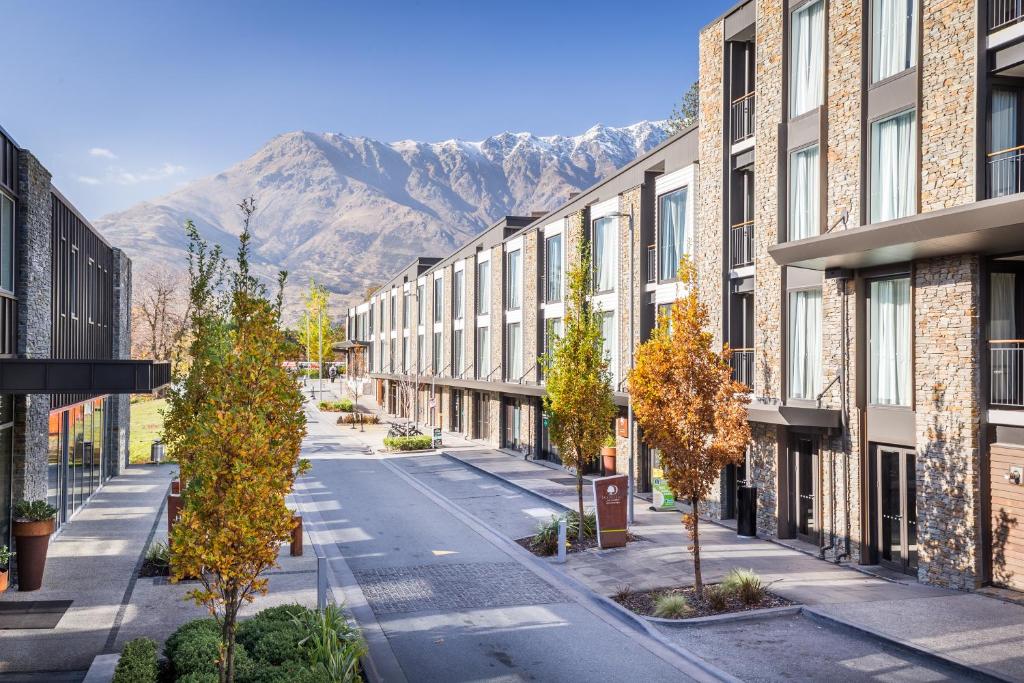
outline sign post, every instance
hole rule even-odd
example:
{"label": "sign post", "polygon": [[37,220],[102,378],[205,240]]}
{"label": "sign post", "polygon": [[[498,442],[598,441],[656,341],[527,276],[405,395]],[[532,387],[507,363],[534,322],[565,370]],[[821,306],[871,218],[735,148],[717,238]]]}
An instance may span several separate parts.
{"label": "sign post", "polygon": [[594,479],[593,484],[597,526],[597,538],[600,549],[626,546],[627,540],[627,514],[628,492],[628,476],[620,474]]}

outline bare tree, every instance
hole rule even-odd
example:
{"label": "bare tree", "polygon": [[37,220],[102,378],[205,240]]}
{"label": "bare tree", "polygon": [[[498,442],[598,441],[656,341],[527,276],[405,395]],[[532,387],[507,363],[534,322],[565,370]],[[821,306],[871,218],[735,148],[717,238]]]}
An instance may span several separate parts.
{"label": "bare tree", "polygon": [[171,360],[183,340],[188,329],[188,322],[191,311],[188,295],[188,284],[183,273],[166,266],[153,266],[146,271],[136,284],[132,312],[132,356],[138,358],[148,358],[156,360]]}

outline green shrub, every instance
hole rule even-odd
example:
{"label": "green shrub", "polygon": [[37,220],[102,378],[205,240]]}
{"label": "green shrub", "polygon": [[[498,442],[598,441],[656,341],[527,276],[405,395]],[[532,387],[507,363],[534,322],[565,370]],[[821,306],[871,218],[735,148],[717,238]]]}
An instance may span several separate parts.
{"label": "green shrub", "polygon": [[747,605],[756,605],[762,603],[766,596],[766,589],[758,575],[751,569],[742,570],[733,568],[726,576],[721,585],[724,589],[736,595]]}
{"label": "green shrub", "polygon": [[325,680],[311,669],[309,665],[304,662],[294,661],[289,661],[277,666],[261,665],[244,681],[237,679],[237,683],[321,683]]}
{"label": "green shrub", "polygon": [[352,400],[348,399],[342,399],[337,401],[321,401],[319,404],[319,410],[327,412],[352,412],[354,405]]}
{"label": "green shrub", "polygon": [[666,594],[658,597],[655,603],[654,616],[662,618],[678,619],[687,617],[692,611],[685,596],[678,594]]}
{"label": "green shrub", "polygon": [[175,678],[176,683],[219,683],[219,673],[202,672],[196,672]]}
{"label": "green shrub", "polygon": [[708,586],[704,588],[704,599],[709,607],[714,611],[719,612],[726,610],[728,606],[728,600],[730,593],[721,585],[715,586]]}
{"label": "green shrub", "polygon": [[312,671],[321,680],[353,682],[362,680],[359,670],[359,660],[366,652],[366,647],[358,630],[348,623],[340,609],[334,605],[328,605],[323,612],[307,611],[295,617],[294,622],[303,628],[306,634],[302,644]]}
{"label": "green shrub", "polygon": [[378,415],[372,413],[354,412],[347,412],[339,415],[336,421],[337,424],[351,424],[354,422],[357,424],[361,423],[365,425],[379,424],[381,421]]}
{"label": "green shrub", "polygon": [[156,683],[158,679],[158,671],[156,643],[152,640],[147,638],[137,638],[126,643],[117,664],[112,681],[116,683]]}
{"label": "green shrub", "polygon": [[416,435],[412,436],[386,437],[384,440],[384,445],[388,450],[406,451],[428,449],[432,447],[432,437],[429,435]]}
{"label": "green shrub", "polygon": [[[552,555],[557,553],[558,532],[559,522],[563,517],[553,516],[550,520],[539,524],[537,530],[531,540],[531,548],[540,555]],[[577,539],[579,527],[578,522],[579,516],[577,511],[569,511],[564,517],[566,521],[566,532],[567,542],[571,544]],[[594,512],[587,512],[584,516],[584,538],[596,538],[596,517]]]}
{"label": "green shrub", "polygon": [[264,610],[252,618],[240,623],[236,636],[237,643],[243,646],[254,659],[262,664],[278,665],[291,661],[302,661],[304,656],[299,642],[307,635],[295,622],[294,617],[308,610],[300,605],[285,605]]}
{"label": "green shrub", "polygon": [[[164,654],[170,662],[176,680],[191,674],[213,673],[216,677],[218,670],[219,649],[221,632],[215,620],[210,618],[196,620],[186,623],[171,635],[165,643]],[[236,675],[240,680],[254,668],[254,664],[243,647],[236,646],[235,657],[235,665]]]}
{"label": "green shrub", "polygon": [[14,518],[19,521],[43,521],[51,519],[56,516],[56,509],[44,500],[37,500],[31,501],[21,500],[14,507]]}
{"label": "green shrub", "polygon": [[170,565],[170,549],[167,543],[160,541],[156,541],[148,548],[145,559],[154,569],[167,569]]}
{"label": "green shrub", "polygon": [[163,651],[165,658],[173,664],[177,660],[179,650],[183,644],[191,640],[202,638],[209,636],[220,639],[220,629],[215,620],[211,618],[190,621],[184,624],[168,637],[165,642]]}

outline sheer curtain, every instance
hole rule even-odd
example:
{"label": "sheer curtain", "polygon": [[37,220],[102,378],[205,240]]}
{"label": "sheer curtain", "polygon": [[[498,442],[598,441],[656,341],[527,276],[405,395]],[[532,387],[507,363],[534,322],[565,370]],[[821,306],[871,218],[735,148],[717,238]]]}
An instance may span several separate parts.
{"label": "sheer curtain", "polygon": [[665,195],[661,199],[661,228],[659,237],[660,247],[660,255],[659,280],[672,280],[677,276],[680,260],[687,249],[688,238],[686,221],[687,189],[682,189]]}
{"label": "sheer curtain", "polygon": [[616,220],[609,217],[597,219],[594,224],[594,260],[596,272],[595,285],[598,292],[612,291],[614,287],[614,251],[615,247],[614,232]]}
{"label": "sheer curtain", "polygon": [[790,86],[790,117],[796,117],[817,107],[822,103],[823,85],[823,38],[824,0],[818,0],[799,9],[792,14],[792,36]]}
{"label": "sheer curtain", "polygon": [[547,247],[547,301],[555,302],[561,300],[562,265],[561,244],[561,234],[547,239],[546,243]]}
{"label": "sheer curtain", "polygon": [[903,217],[915,213],[916,171],[913,152],[915,124],[915,112],[911,110],[872,124],[871,162],[871,222],[879,222]]}
{"label": "sheer curtain", "polygon": [[872,7],[873,40],[872,61],[872,81],[877,82],[908,69],[916,63],[916,42],[914,35],[916,0],[873,0]]}
{"label": "sheer curtain", "polygon": [[488,315],[490,306],[490,261],[485,261],[478,264],[477,275],[477,283],[478,293],[477,310],[479,315]]}
{"label": "sheer curtain", "polygon": [[991,273],[990,338],[997,340],[1007,340],[1016,338],[1016,320],[1015,301],[1016,277],[1014,273]]}
{"label": "sheer curtain", "polygon": [[[1016,91],[996,88],[992,92],[991,133],[991,153],[1014,148],[1019,144],[1017,132],[1018,114],[1018,97]],[[1018,192],[1018,165],[1014,153],[995,155],[990,161],[990,183],[993,198]]]}
{"label": "sheer curtain", "polygon": [[489,328],[485,326],[477,328],[476,359],[477,373],[477,377],[484,380],[491,371],[490,362]]}
{"label": "sheer curtain", "polygon": [[509,252],[507,261],[508,265],[507,281],[508,287],[506,309],[513,310],[520,308],[521,272],[521,250],[517,250]]}
{"label": "sheer curtain", "polygon": [[789,299],[789,393],[792,398],[814,400],[821,391],[822,386],[821,369],[821,289],[812,289],[791,292]]}
{"label": "sheer curtain", "polygon": [[523,374],[522,340],[521,331],[521,325],[518,323],[512,323],[507,326],[508,336],[508,343],[507,358],[508,366],[506,375],[509,381],[518,381]]}
{"label": "sheer curtain", "polygon": [[790,241],[802,239],[816,235],[820,232],[819,205],[819,149],[816,145],[793,153],[791,157],[790,180],[790,217],[788,235]]}
{"label": "sheer curtain", "polygon": [[870,313],[869,317],[870,333],[870,402],[874,404],[908,406],[910,402],[910,374],[911,366],[910,329],[911,316],[910,305],[910,282],[908,277],[873,281],[870,286]]}

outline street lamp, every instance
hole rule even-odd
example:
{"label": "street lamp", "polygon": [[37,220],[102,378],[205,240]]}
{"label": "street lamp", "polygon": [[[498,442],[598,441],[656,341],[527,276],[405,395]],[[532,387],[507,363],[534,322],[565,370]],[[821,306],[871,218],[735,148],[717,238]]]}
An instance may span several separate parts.
{"label": "street lamp", "polygon": [[[629,315],[628,324],[629,346],[629,367],[631,371],[634,366],[635,347],[634,334],[634,282],[635,270],[634,247],[634,216],[632,206],[629,213],[618,212],[610,215],[616,217],[627,218],[629,230]],[[631,526],[634,520],[635,466],[635,430],[631,394],[627,391],[627,414],[629,449],[627,495],[628,493],[627,522]]]}

